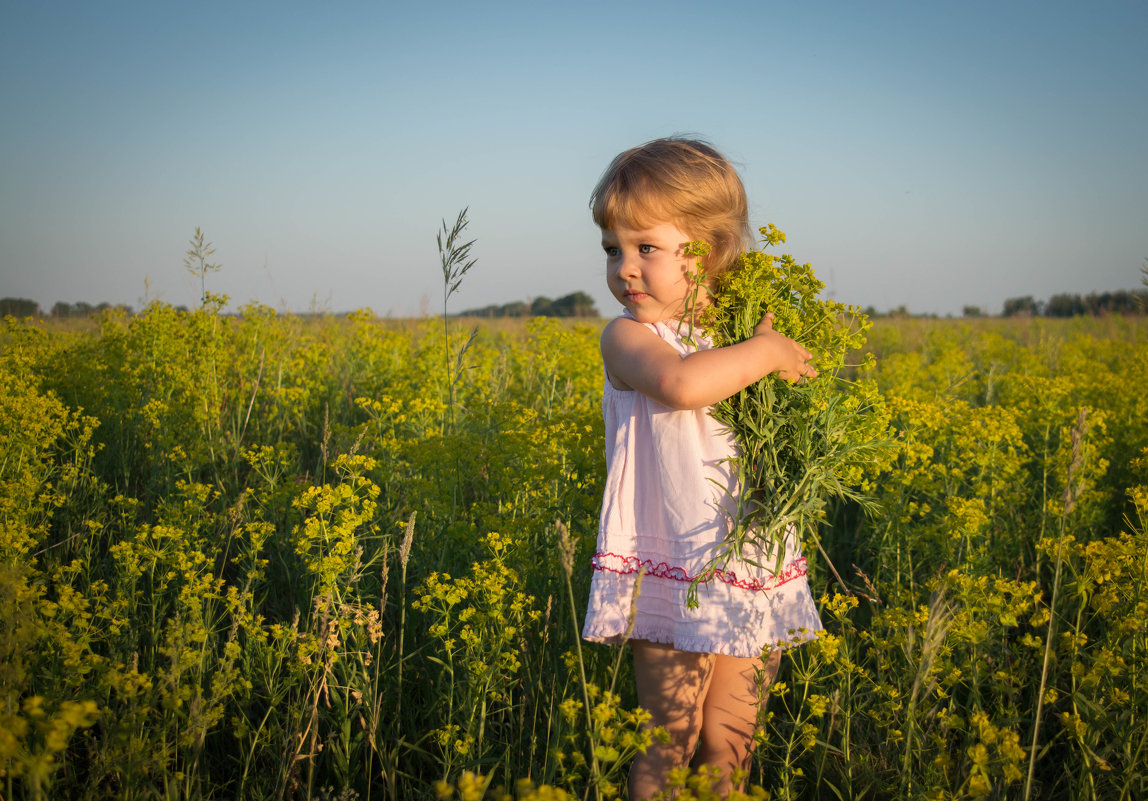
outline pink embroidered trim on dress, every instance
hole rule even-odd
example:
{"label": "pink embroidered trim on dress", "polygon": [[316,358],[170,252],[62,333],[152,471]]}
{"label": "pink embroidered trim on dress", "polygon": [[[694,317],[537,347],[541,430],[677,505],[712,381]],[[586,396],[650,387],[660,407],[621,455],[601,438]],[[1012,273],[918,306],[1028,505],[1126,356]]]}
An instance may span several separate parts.
{"label": "pink embroidered trim on dress", "polygon": [[[685,582],[693,582],[696,577],[690,576],[684,568],[670,565],[665,562],[654,564],[653,560],[647,559],[643,560],[634,555],[624,556],[607,552],[598,552],[591,559],[594,570],[601,570],[623,575],[633,574],[644,567],[645,575]],[[739,579],[734,571],[726,570],[713,570],[713,577],[732,586],[754,592],[773,589],[795,579],[805,576],[808,571],[806,558],[802,557],[786,565],[781,572],[765,582],[755,578]]]}

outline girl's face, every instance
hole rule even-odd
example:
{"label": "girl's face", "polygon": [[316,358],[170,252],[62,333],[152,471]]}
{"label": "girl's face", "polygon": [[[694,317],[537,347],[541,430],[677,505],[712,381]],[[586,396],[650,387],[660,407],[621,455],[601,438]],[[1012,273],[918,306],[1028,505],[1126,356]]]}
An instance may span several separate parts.
{"label": "girl's face", "polygon": [[680,317],[684,313],[687,298],[694,288],[689,275],[694,269],[696,259],[685,255],[686,243],[692,239],[673,224],[666,223],[643,229],[636,229],[619,226],[611,230],[602,229],[602,245],[606,255],[607,283],[613,294],[639,322],[652,323]]}

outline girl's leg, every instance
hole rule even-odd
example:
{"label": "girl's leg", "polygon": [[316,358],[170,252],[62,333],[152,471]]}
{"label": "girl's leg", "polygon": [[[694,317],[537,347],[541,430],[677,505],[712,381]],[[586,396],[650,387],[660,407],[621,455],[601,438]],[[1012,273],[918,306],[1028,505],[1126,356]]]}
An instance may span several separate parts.
{"label": "girl's leg", "polygon": [[[763,707],[768,697],[767,689],[776,676],[780,662],[781,651],[775,648],[763,665],[760,659],[716,655],[708,689],[703,698],[701,743],[691,763],[695,768],[705,764],[721,768],[722,778],[714,788],[724,797],[733,789],[732,774],[736,769],[748,770],[759,709]],[[756,675],[762,673],[762,685],[758,685]]]}
{"label": "girl's leg", "polygon": [[654,743],[634,760],[629,773],[629,798],[633,801],[644,801],[664,788],[668,772],[689,762],[703,724],[703,700],[709,687],[714,665],[714,655],[679,651],[668,645],[632,639],[638,704],[652,714],[650,726],[663,726],[670,735],[670,743]]}

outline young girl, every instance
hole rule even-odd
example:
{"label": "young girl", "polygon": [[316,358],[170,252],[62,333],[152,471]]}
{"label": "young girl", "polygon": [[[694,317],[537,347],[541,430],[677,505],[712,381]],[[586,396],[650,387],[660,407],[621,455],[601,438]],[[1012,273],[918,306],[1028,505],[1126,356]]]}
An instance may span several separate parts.
{"label": "young girl", "polygon": [[[816,376],[809,350],[772,329],[772,315],[766,315],[748,341],[717,349],[695,330],[696,348],[682,340],[690,334],[687,307],[697,260],[685,254],[687,241],[705,241],[713,248],[702,261],[708,278],[731,267],[740,251],[752,246],[745,191],[735,169],[705,142],[672,138],[652,141],[618,155],[603,175],[591,196],[592,214],[602,233],[609,288],[626,310],[605,327],[600,343],[606,375],[603,404],[607,452],[607,478],[584,638],[614,644],[631,635],[639,704],[671,735],[669,744],[654,744],[634,761],[629,777],[630,799],[646,799],[664,788],[667,773],[676,766],[709,764],[722,769],[721,793],[732,790],[732,772],[748,766],[759,705],[758,676],[766,687],[776,674],[781,651],[774,647],[763,664],[763,647],[795,644],[822,628],[806,581],[806,564],[791,536],[779,573],[735,561],[698,586],[697,608],[689,608],[686,594],[728,532],[734,508],[733,437],[709,415],[709,407],[774,372],[788,382]],[[752,560],[773,567],[774,553]]]}

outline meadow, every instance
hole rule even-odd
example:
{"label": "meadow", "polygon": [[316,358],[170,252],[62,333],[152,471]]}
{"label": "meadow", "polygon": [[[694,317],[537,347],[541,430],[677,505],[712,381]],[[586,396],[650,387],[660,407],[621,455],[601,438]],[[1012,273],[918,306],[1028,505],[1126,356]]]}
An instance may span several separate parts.
{"label": "meadow", "polygon": [[[635,704],[627,652],[579,642],[604,473],[598,323],[546,320],[480,325],[472,339],[460,319],[390,322],[364,310],[345,317],[286,318],[258,305],[228,317],[211,300],[189,313],[158,303],[131,317],[111,311],[96,324],[72,327],[7,318],[0,332],[0,790],[3,799],[229,799],[608,798],[622,796],[628,759],[651,737]],[[821,550],[806,545],[826,636],[786,656],[760,727],[749,795],[777,799],[1132,799],[1148,797],[1148,533],[1148,330],[1142,317],[879,321],[868,336],[895,452],[860,478],[879,512],[831,502],[819,529]],[[705,776],[682,776],[680,799],[710,797]]]}

